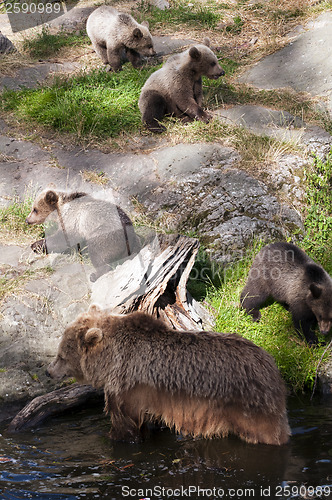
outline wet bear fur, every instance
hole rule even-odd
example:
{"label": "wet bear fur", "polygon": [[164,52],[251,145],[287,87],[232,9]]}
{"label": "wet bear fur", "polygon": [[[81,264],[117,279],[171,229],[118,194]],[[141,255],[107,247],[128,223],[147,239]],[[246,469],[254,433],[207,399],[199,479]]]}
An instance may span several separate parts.
{"label": "wet bear fur", "polygon": [[241,294],[241,304],[256,322],[261,318],[259,309],[272,300],[283,304],[290,310],[296,330],[304,335],[309,344],[317,343],[317,338],[314,330],[318,323],[321,334],[328,335],[332,325],[332,279],[324,269],[310,258],[299,248],[291,243],[279,242],[265,246],[255,258],[251,267],[246,284]]}
{"label": "wet bear fur", "polygon": [[202,75],[212,79],[217,79],[225,74],[218,62],[217,58],[209,47],[209,40],[205,39],[203,44],[196,45],[181,53],[171,56],[162,67],[150,76],[141,90],[139,101],[139,108],[142,115],[142,120],[151,131],[158,133],[166,129],[160,122],[165,115],[173,115],[187,121],[197,120],[208,122],[211,117],[203,108]]}
{"label": "wet bear fur", "polygon": [[117,71],[121,70],[123,62],[130,61],[135,68],[141,64],[141,55],[146,56],[153,56],[155,53],[153,46],[153,41],[146,22],[142,24],[137,23],[131,15],[124,13],[118,11],[112,7],[106,5],[102,5],[93,11],[88,18],[86,27],[87,33],[97,54],[105,64],[109,64],[112,71]]}
{"label": "wet bear fur", "polygon": [[214,436],[227,436],[230,432],[250,443],[262,443],[280,445],[287,442],[290,434],[285,405],[285,387],[272,357],[261,348],[236,334],[226,334],[198,331],[177,331],[170,328],[161,321],[143,313],[137,312],[122,316],[114,316],[92,304],[87,312],[80,315],[64,332],[55,361],[48,368],[48,375],[54,378],[74,377],[82,383],[88,383],[97,388],[104,388],[105,398],[105,410],[111,417],[111,438],[118,440],[136,440],[145,421],[161,421],[182,434],[210,438]]}
{"label": "wet bear fur", "polygon": [[103,200],[97,199],[83,192],[66,192],[53,189],[46,189],[35,199],[30,213],[26,219],[27,224],[43,224],[52,214],[60,214],[64,226],[65,234],[58,215],[57,224],[58,228],[54,234],[47,235],[47,237],[32,244],[31,248],[36,252],[63,252],[71,248],[82,251],[86,250],[96,271],[90,275],[91,282],[110,270],[110,265],[139,251],[139,241],[128,215],[118,206]]}

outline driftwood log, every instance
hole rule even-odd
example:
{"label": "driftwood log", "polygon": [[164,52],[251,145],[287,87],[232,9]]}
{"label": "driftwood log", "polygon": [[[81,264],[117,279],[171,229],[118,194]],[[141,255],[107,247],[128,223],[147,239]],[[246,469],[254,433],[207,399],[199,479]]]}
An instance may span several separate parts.
{"label": "driftwood log", "polygon": [[[138,256],[127,260],[113,270],[99,278],[92,286],[92,292],[91,303],[95,302],[115,313],[126,314],[137,310],[144,311],[154,316],[159,317],[176,329],[202,329],[211,327],[211,318],[205,309],[191,297],[186,288],[188,279],[197,255],[199,245],[198,240],[181,236],[174,236],[159,235],[143,248]],[[88,402],[98,392],[90,386],[74,384],[38,397],[34,399],[18,413],[8,427],[8,431],[13,432],[34,427],[47,418]]]}

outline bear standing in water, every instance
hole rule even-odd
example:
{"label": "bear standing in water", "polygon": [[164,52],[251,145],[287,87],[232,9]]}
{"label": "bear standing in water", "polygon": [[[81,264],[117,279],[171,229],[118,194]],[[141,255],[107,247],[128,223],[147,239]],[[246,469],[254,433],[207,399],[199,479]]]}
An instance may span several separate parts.
{"label": "bear standing in water", "polygon": [[111,417],[111,438],[118,440],[136,440],[145,421],[163,421],[168,426],[185,435],[202,436],[208,438],[215,436],[227,436],[230,432],[250,443],[260,443],[280,445],[288,441],[290,433],[286,410],[286,393],[284,384],[272,357],[261,348],[236,334],[226,334],[198,331],[177,331],[170,328],[161,321],[140,312],[119,316],[114,316],[92,304],[87,312],[80,315],[64,332],[55,361],[49,366],[47,374],[54,378],[76,377],[79,382],[90,384],[97,388],[104,388],[105,398],[105,410]]}
{"label": "bear standing in water", "polygon": [[211,117],[203,108],[202,75],[212,79],[217,79],[225,74],[215,55],[209,47],[209,40],[205,38],[205,44],[196,45],[182,53],[171,56],[163,66],[149,77],[142,89],[139,100],[139,106],[142,116],[142,120],[152,132],[160,133],[166,129],[159,122],[167,114],[180,117],[186,121],[198,120],[208,122]]}
{"label": "bear standing in water", "polygon": [[318,324],[321,334],[328,335],[332,325],[332,279],[324,269],[310,258],[297,246],[284,242],[278,242],[264,247],[254,259],[246,284],[241,294],[241,305],[252,316],[255,321],[259,321],[260,317],[259,309],[271,299],[285,305],[291,312],[295,328],[304,335],[308,343],[312,344],[318,342],[313,328]]}
{"label": "bear standing in water", "polygon": [[110,265],[118,260],[125,258],[139,251],[139,240],[134,230],[131,220],[123,210],[118,206],[103,200],[96,199],[91,196],[81,192],[74,192],[68,193],[52,189],[46,189],[36,198],[30,213],[26,219],[27,224],[41,224],[53,213],[58,215],[58,230],[44,239],[33,243],[31,247],[34,251],[61,252],[74,248],[81,250],[86,248],[96,272],[91,274],[90,279],[94,281],[103,274],[110,270]]}
{"label": "bear standing in water", "polygon": [[106,5],[102,5],[92,12],[88,18],[86,27],[87,33],[97,54],[105,64],[109,64],[112,71],[117,71],[121,70],[123,62],[130,61],[135,68],[139,66],[141,62],[141,55],[146,56],[151,56],[155,55],[152,38],[148,28],[148,23],[138,24],[133,17],[125,13],[119,12],[112,7]]}

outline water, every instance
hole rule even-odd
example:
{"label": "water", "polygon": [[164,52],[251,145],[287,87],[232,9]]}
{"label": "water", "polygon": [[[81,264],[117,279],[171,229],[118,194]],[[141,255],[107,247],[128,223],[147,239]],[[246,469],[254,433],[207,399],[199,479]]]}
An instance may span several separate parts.
{"label": "water", "polygon": [[112,500],[148,498],[152,500],[167,499],[190,499],[245,498],[299,499],[332,498],[332,399],[311,403],[293,397],[289,402],[289,416],[293,434],[289,445],[280,447],[261,445],[249,445],[235,438],[209,440],[182,438],[165,429],[153,431],[147,440],[140,444],[113,443],[108,438],[109,421],[102,413],[102,409],[76,411],[70,415],[52,419],[39,428],[29,432],[10,435],[1,428],[0,445],[0,500],[27,499],[50,500],[103,499]]}

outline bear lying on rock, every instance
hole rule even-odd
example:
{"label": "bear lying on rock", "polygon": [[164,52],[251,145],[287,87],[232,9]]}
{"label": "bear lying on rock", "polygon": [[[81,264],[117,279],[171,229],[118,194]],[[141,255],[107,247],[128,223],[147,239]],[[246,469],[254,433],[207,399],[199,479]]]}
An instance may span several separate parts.
{"label": "bear lying on rock", "polygon": [[142,115],[142,120],[152,132],[162,132],[166,128],[159,123],[165,115],[173,115],[187,121],[197,120],[208,122],[211,117],[203,108],[202,75],[212,79],[217,79],[225,73],[219,64],[215,55],[209,47],[209,39],[204,39],[205,44],[196,45],[181,53],[171,56],[162,67],[151,75],[142,88],[139,100],[139,108]]}
{"label": "bear lying on rock", "polygon": [[129,217],[119,206],[102,200],[96,199],[86,193],[78,192],[66,192],[53,189],[46,189],[35,200],[30,213],[26,219],[27,224],[42,224],[53,212],[58,214],[58,230],[44,239],[34,243],[30,246],[34,251],[55,252],[64,252],[70,248],[74,248],[80,251],[87,250],[92,264],[96,270],[90,277],[91,281],[95,281],[99,277],[110,270],[110,265],[115,262],[139,251],[139,241]]}
{"label": "bear lying on rock", "polygon": [[155,55],[152,38],[148,28],[148,23],[138,24],[131,15],[124,13],[118,11],[112,7],[106,5],[102,5],[93,11],[88,18],[86,27],[87,33],[97,54],[105,64],[109,64],[112,71],[116,71],[121,70],[123,62],[130,61],[135,68],[141,64],[141,55],[146,56],[151,56]]}
{"label": "bear lying on rock", "polygon": [[190,331],[185,332],[173,330],[161,321],[143,313],[137,312],[122,316],[115,316],[93,304],[87,312],[80,315],[64,332],[55,361],[48,367],[48,375],[54,378],[74,377],[80,382],[90,384],[97,388],[104,388],[105,398],[105,410],[111,417],[111,438],[118,440],[136,440],[145,421],[161,421],[182,434],[209,438],[213,436],[227,436],[230,432],[250,443],[262,443],[280,445],[287,442],[290,434],[285,405],[285,387],[272,357],[261,348],[236,334]]}
{"label": "bear lying on rock", "polygon": [[246,284],[241,294],[241,305],[257,322],[260,318],[260,309],[271,299],[285,305],[291,312],[295,328],[304,335],[309,344],[317,343],[317,338],[314,331],[317,322],[322,335],[328,335],[332,325],[332,279],[324,269],[310,258],[297,246],[284,242],[278,242],[264,247],[254,259]]}

